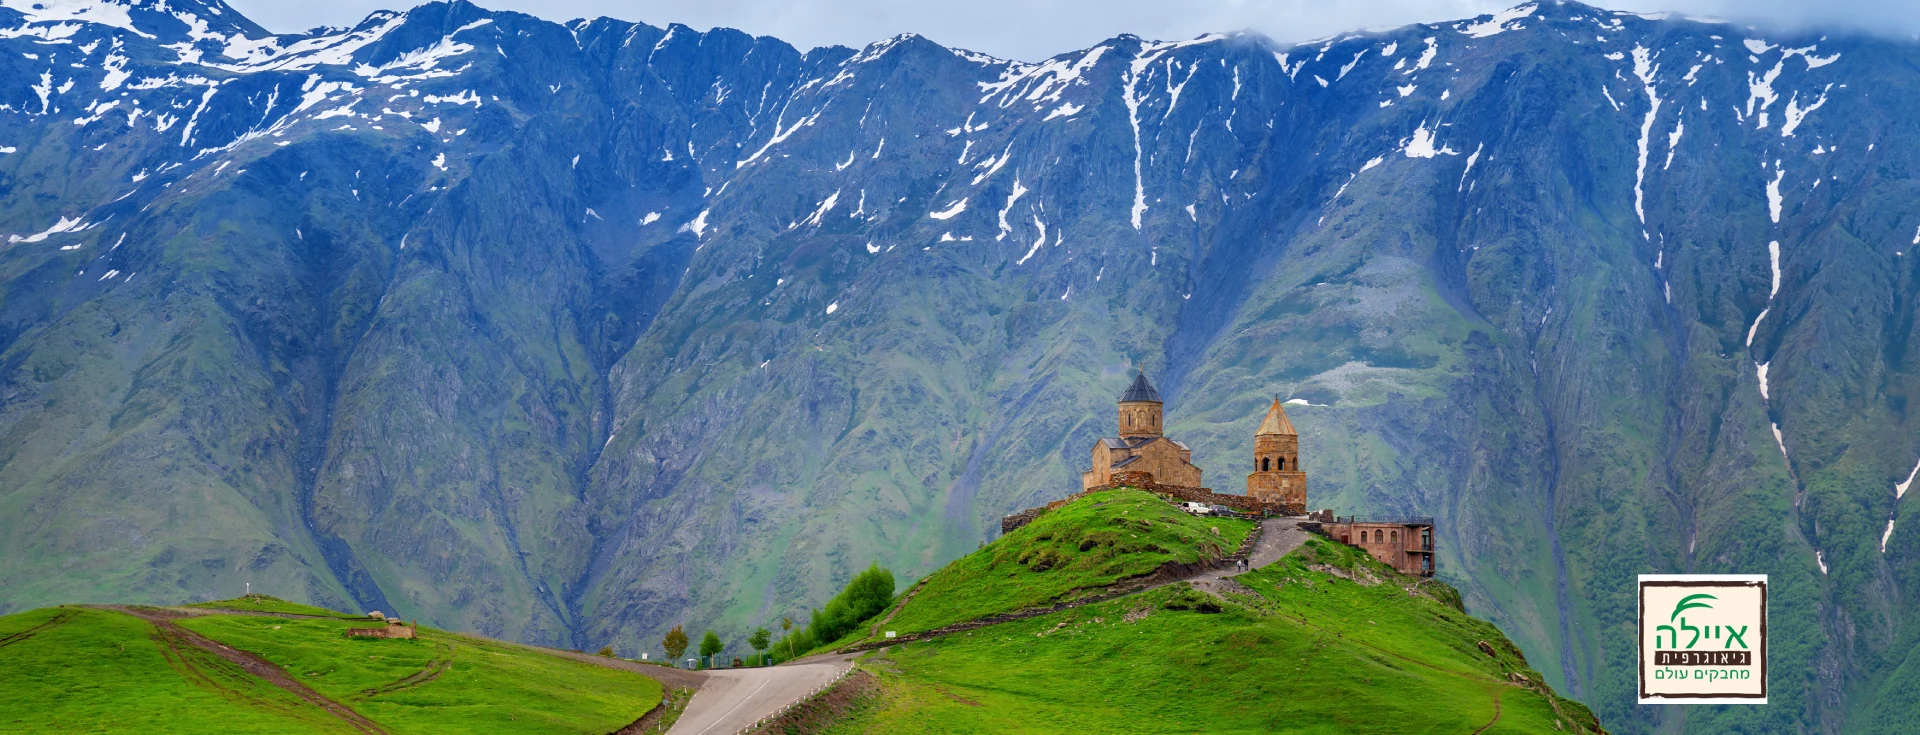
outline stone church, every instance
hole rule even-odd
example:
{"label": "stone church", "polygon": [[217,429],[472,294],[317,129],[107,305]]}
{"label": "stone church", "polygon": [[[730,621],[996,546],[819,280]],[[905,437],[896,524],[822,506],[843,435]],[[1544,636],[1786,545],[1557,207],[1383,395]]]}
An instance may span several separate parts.
{"label": "stone church", "polygon": [[1118,406],[1119,438],[1103,437],[1092,447],[1092,469],[1082,474],[1083,490],[1107,485],[1116,472],[1142,472],[1150,474],[1157,483],[1200,488],[1202,471],[1191,462],[1192,450],[1183,443],[1164,436],[1162,428],[1163,404],[1157,391],[1141,372],[1121,397]]}
{"label": "stone church", "polygon": [[[1163,404],[1158,393],[1142,374],[1138,374],[1118,402],[1119,438],[1101,437],[1092,448],[1092,468],[1082,475],[1082,490],[1107,486],[1115,474],[1136,472],[1149,474],[1157,484],[1202,489],[1202,470],[1192,463],[1192,450],[1185,444],[1163,435]],[[1247,476],[1247,495],[1258,501],[1302,509],[1306,508],[1307,478],[1299,463],[1299,438],[1279,400],[1274,400],[1254,437],[1253,472]]]}

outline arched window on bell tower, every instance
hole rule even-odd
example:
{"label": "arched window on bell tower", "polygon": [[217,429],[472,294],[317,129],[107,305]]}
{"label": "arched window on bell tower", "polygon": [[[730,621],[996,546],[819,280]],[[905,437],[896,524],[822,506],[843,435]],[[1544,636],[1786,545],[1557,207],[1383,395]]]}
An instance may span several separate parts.
{"label": "arched window on bell tower", "polygon": [[1261,460],[1261,464],[1260,471],[1268,471],[1270,468],[1270,459],[1263,457]]}
{"label": "arched window on bell tower", "polygon": [[1285,458],[1281,458],[1278,462],[1278,469],[1284,472],[1285,468]]}

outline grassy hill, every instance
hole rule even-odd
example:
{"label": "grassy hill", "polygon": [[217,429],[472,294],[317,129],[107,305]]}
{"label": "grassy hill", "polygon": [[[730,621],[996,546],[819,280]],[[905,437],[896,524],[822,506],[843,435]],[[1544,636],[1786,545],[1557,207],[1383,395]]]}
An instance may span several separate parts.
{"label": "grassy hill", "polygon": [[[904,634],[928,630],[989,615],[1066,601],[1126,579],[1148,575],[1168,564],[1192,564],[1219,559],[1234,552],[1255,526],[1248,520],[1193,517],[1154,495],[1136,490],[1123,489],[1092,494],[1040,516],[1029,524],[945,566],[911,589],[883,618],[885,629]],[[873,626],[860,630],[858,640],[872,639]]]}
{"label": "grassy hill", "polygon": [[[633,722],[661,702],[662,686],[645,676],[580,662],[534,649],[421,627],[415,640],[345,638],[344,629],[368,622],[347,620],[344,614],[258,597],[196,606],[326,616],[315,618],[228,614],[194,615],[159,624],[121,611],[73,607],[43,608],[0,618],[0,716],[0,732],[134,732],[164,734],[227,733],[367,733],[352,723],[353,715],[390,734],[523,733],[609,733]],[[192,633],[260,658],[322,699],[300,695],[239,664],[190,643]],[[345,708],[346,718],[326,705]]]}
{"label": "grassy hill", "polygon": [[[1585,705],[1557,696],[1496,626],[1465,614],[1454,589],[1431,580],[1402,576],[1357,549],[1315,537],[1279,561],[1214,586],[1217,596],[1182,582],[1061,612],[884,649],[861,660],[871,679],[828,729],[833,733],[1198,732],[1221,733],[1309,732],[1484,733],[1598,732],[1600,727]],[[1009,560],[1122,528],[1148,514],[1130,493],[1080,500],[932,575],[896,619],[926,626],[972,611],[1023,606],[1057,587],[1037,582],[1046,572],[1008,570]],[[1152,564],[1160,553],[1121,551],[1094,563],[1089,556],[1069,557],[1062,569]],[[1191,536],[1190,523],[1152,513],[1155,532]]]}

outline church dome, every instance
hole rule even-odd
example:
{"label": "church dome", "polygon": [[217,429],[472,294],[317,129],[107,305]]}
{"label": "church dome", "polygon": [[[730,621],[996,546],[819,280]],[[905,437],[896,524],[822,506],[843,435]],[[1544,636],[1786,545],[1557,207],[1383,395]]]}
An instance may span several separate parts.
{"label": "church dome", "polygon": [[1119,400],[1123,403],[1134,402],[1161,402],[1161,398],[1156,389],[1148,382],[1143,373],[1137,373],[1135,380]]}

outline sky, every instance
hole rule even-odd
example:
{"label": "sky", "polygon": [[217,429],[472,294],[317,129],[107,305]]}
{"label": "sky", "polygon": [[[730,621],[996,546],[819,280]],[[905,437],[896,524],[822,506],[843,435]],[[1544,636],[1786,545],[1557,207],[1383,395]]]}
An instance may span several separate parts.
{"label": "sky", "polygon": [[[1083,48],[1123,33],[1159,40],[1191,38],[1208,32],[1252,29],[1280,41],[1302,41],[1346,31],[1467,18],[1516,5],[1514,0],[1050,0],[475,0],[485,8],[523,12],[556,21],[603,16],[657,25],[680,22],[699,30],[729,26],[757,35],[772,35],[803,49],[834,44],[857,47],[905,32],[918,33],[944,45],[1029,61]],[[1915,0],[1609,0],[1604,7],[1642,12],[1672,11],[1768,26],[1836,28],[1908,36],[1920,31],[1920,3]],[[374,10],[410,8],[416,0],[227,0],[231,5],[273,32],[294,32],[320,25],[351,26]]]}

